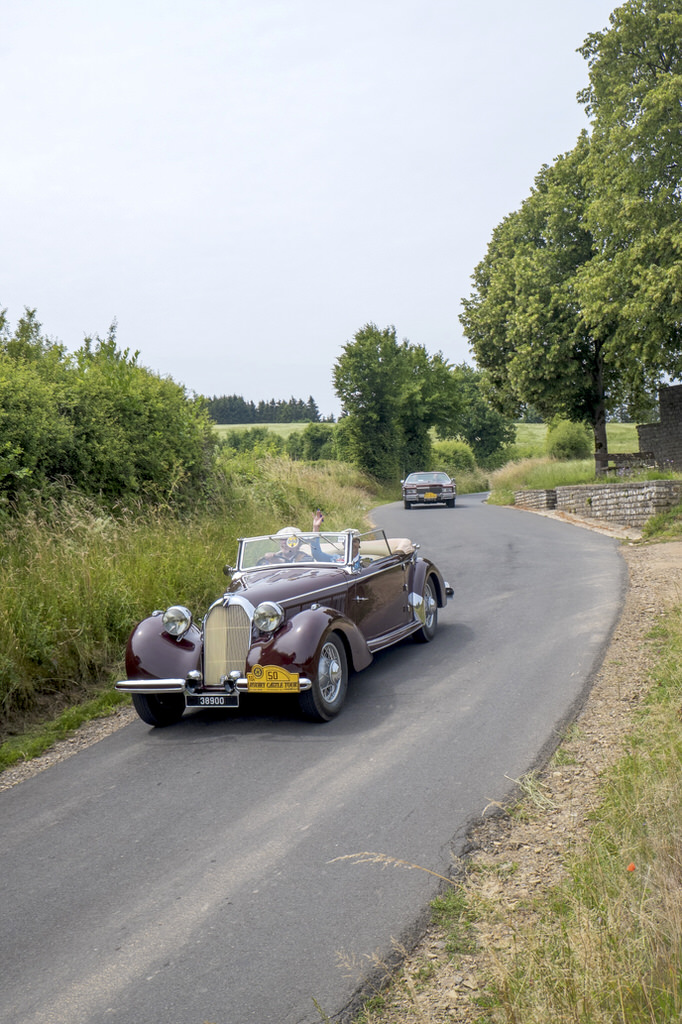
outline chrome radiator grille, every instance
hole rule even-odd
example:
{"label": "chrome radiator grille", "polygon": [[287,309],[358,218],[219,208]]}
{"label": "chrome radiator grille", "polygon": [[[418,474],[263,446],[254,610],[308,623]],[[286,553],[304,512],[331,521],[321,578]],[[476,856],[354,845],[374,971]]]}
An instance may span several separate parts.
{"label": "chrome radiator grille", "polygon": [[225,606],[217,606],[208,613],[204,628],[204,684],[208,686],[217,686],[221,684],[221,678],[234,669],[244,674],[246,658],[250,646],[251,632],[251,621],[245,609],[238,602]]}

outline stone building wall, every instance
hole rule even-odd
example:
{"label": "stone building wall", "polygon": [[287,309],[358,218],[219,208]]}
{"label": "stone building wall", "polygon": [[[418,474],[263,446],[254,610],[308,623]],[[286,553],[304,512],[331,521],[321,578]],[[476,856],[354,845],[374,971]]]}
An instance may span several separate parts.
{"label": "stone building wall", "polygon": [[682,384],[661,388],[659,392],[660,422],[652,424],[637,425],[640,451],[648,451],[653,453],[659,466],[682,469]]}

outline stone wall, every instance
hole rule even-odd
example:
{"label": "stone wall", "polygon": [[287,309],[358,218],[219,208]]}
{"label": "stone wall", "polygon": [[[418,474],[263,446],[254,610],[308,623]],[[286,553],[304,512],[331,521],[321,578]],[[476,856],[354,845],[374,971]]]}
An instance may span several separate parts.
{"label": "stone wall", "polygon": [[555,509],[557,499],[556,494],[556,490],[551,489],[547,490],[541,490],[528,490],[515,492],[515,505],[530,510],[538,510]]}
{"label": "stone wall", "polygon": [[515,493],[515,504],[520,507],[535,510],[554,508],[586,518],[593,518],[640,528],[649,518],[678,504],[682,497],[682,481],[672,480],[659,480],[639,483],[619,483],[561,486],[552,491],[520,491]]}
{"label": "stone wall", "polygon": [[659,466],[669,466],[676,469],[682,469],[682,385],[662,387],[659,391],[660,423],[637,425],[640,451],[649,451],[653,453]]}

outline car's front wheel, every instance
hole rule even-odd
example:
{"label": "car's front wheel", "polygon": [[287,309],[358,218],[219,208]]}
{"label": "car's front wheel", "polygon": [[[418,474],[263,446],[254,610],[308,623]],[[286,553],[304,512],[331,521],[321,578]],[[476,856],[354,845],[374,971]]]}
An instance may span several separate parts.
{"label": "car's front wheel", "polygon": [[163,727],[172,725],[179,721],[185,711],[185,700],[183,694],[173,693],[155,695],[136,693],[132,693],[132,702],[139,716],[146,724],[156,727]]}
{"label": "car's front wheel", "polygon": [[412,507],[412,503],[406,500],[404,502],[404,507],[406,510],[410,510]]}
{"label": "car's front wheel", "polygon": [[421,643],[425,643],[431,641],[436,634],[438,621],[438,607],[435,586],[431,578],[427,578],[422,594],[422,605],[420,618],[422,619],[422,625],[413,635],[414,640]]}
{"label": "car's front wheel", "polygon": [[339,713],[345,700],[348,686],[348,668],[346,652],[342,641],[338,634],[330,633],[323,642],[318,655],[316,675],[309,690],[302,692],[299,696],[299,705],[305,717],[313,721],[324,722],[330,720]]}

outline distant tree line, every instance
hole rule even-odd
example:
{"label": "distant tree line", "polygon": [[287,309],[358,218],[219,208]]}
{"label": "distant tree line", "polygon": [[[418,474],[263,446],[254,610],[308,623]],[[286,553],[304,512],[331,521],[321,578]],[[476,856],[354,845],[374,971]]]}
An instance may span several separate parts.
{"label": "distant tree line", "polygon": [[218,424],[248,424],[310,422],[321,422],[318,406],[311,395],[306,401],[292,397],[287,401],[271,399],[267,401],[262,400],[257,403],[245,400],[241,395],[214,396],[205,401],[209,415]]}

